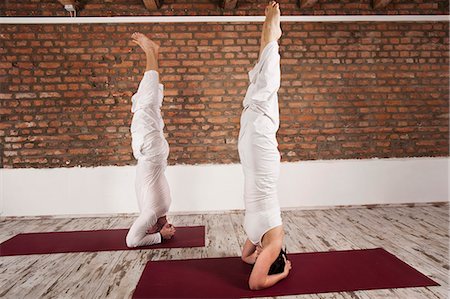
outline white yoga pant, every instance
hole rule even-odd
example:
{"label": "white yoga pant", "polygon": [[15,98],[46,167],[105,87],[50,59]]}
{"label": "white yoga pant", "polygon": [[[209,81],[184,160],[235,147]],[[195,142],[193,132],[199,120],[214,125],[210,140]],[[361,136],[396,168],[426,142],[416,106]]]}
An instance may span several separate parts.
{"label": "white yoga pant", "polygon": [[170,191],[168,183],[164,173],[167,165],[167,159],[169,152],[169,147],[163,133],[164,124],[162,120],[160,108],[162,103],[163,95],[163,86],[159,82],[159,77],[157,72],[153,71],[146,71],[140,84],[137,93],[132,96],[132,112],[134,113],[131,126],[133,154],[137,160],[135,188],[140,214],[129,230],[126,239],[127,247],[133,247],[150,245],[162,242],[161,236],[158,232],[150,234],[146,232],[155,227],[158,218],[166,215],[169,209],[171,201]]}
{"label": "white yoga pant", "polygon": [[243,103],[244,109],[241,118],[238,148],[245,179],[244,186],[245,215],[244,228],[249,240],[256,245],[260,245],[263,235],[272,228],[282,225],[280,210],[277,194],[277,185],[280,169],[280,154],[277,148],[276,132],[279,126],[279,117],[277,92],[280,85],[280,59],[277,42],[271,42],[264,48],[259,61],[249,73],[250,83]]}

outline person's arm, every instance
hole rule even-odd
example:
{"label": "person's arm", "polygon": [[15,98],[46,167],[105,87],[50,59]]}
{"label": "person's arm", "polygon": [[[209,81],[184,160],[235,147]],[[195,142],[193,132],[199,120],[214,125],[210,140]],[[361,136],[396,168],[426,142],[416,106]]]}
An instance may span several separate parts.
{"label": "person's arm", "polygon": [[145,236],[139,244],[138,246],[143,246],[157,244],[161,243],[165,240],[167,240],[171,239],[174,235],[176,231],[174,227],[171,224],[167,223],[161,228],[162,229],[158,232],[154,233],[145,235]]}
{"label": "person's arm", "polygon": [[145,234],[144,236],[140,238],[137,236],[127,235],[126,241],[127,247],[132,248],[151,245],[158,244],[162,242],[162,235],[158,232],[150,234]]}
{"label": "person's arm", "polygon": [[256,249],[256,246],[248,239],[247,239],[244,245],[242,250],[242,254],[241,259],[245,262],[249,264],[254,264],[256,260],[258,253]]}
{"label": "person's arm", "polygon": [[249,286],[251,290],[259,290],[264,289],[270,287],[274,285],[281,280],[287,277],[291,268],[291,265],[289,261],[286,261],[285,267],[283,272],[278,274],[268,275],[269,270],[272,263],[277,258],[279,253],[276,247],[268,247],[263,250],[258,257],[255,264],[249,279]]}
{"label": "person's arm", "polygon": [[[290,269],[291,266],[290,261],[286,261],[285,271],[281,273],[270,275],[266,275],[265,279],[262,283],[251,285],[249,287],[253,290],[258,290],[268,288],[274,285],[280,281],[288,276]],[[290,267],[287,270],[286,267]]]}
{"label": "person's arm", "polygon": [[151,234],[148,234],[140,241],[136,247],[143,246],[147,246],[161,243],[162,241],[162,239],[160,233],[155,233]]}

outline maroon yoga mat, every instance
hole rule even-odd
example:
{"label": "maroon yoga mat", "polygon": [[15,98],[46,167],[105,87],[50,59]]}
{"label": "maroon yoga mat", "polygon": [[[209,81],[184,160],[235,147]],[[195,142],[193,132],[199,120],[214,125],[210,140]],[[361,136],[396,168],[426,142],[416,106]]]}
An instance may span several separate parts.
{"label": "maroon yoga mat", "polygon": [[249,290],[247,282],[251,271],[251,266],[242,262],[239,257],[197,259],[193,260],[153,261],[148,262],[142,274],[132,298],[230,298],[276,296],[376,289],[428,286],[439,285],[393,255],[381,248],[371,249],[307,253],[287,254],[293,267],[288,277],[274,286],[265,290],[255,291]]}
{"label": "maroon yoga mat", "polygon": [[128,229],[101,230],[85,231],[50,232],[46,233],[30,233],[20,234],[0,244],[0,256],[61,253],[76,252],[116,251],[121,250],[135,250],[148,249],[169,248],[202,247],[205,245],[205,226],[193,226],[191,227],[177,227],[175,236],[170,240],[166,240],[159,244],[149,246],[133,248],[127,248],[125,239]]}

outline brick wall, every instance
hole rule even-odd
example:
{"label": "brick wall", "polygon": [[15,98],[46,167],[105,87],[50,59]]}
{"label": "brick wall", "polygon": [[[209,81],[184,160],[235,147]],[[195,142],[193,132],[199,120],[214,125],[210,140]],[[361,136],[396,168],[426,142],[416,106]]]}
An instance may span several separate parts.
{"label": "brick wall", "polygon": [[[98,25],[9,25],[0,27],[0,146],[2,168],[33,167],[60,167],[134,164],[130,146],[130,98],[142,75],[144,63],[142,52],[130,43],[129,37],[134,30],[150,34],[161,44],[161,78],[165,86],[164,116],[168,141],[171,147],[170,164],[225,163],[238,162],[237,141],[242,100],[247,84],[247,72],[257,58],[260,24],[184,24]],[[278,138],[284,161],[319,159],[333,159],[436,156],[448,156],[448,96],[448,23],[284,23],[280,50],[282,59],[282,86],[279,93],[281,122]]]}

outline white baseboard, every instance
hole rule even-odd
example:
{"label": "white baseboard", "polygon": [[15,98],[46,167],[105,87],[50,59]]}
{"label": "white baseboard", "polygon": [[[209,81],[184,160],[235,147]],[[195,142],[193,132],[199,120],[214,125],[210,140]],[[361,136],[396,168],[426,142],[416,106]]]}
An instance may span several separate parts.
{"label": "white baseboard", "polygon": [[[390,204],[436,202],[449,201],[449,171],[450,158],[446,157],[428,158],[306,161],[291,163],[282,163],[279,185],[279,200],[282,208],[313,208],[347,205]],[[134,191],[135,166],[110,166],[108,167],[81,168],[31,169],[0,169],[0,210],[2,216],[75,215],[134,213],[138,211]],[[243,209],[243,176],[240,164],[184,165],[169,166],[166,172],[173,198],[171,209],[173,213],[222,211]]]}

